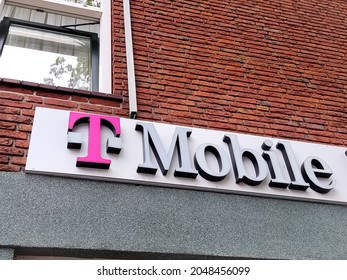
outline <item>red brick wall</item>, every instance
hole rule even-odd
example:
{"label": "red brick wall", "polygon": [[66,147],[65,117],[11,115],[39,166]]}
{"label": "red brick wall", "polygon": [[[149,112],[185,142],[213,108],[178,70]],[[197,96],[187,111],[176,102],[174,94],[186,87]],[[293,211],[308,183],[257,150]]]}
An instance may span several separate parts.
{"label": "red brick wall", "polygon": [[0,82],[0,171],[21,171],[24,167],[26,162],[27,150],[29,146],[30,136],[33,121],[34,111],[36,106],[76,111],[81,111],[104,114],[127,116],[127,111],[117,99],[105,99],[104,95],[100,94],[92,94],[89,96],[74,94],[69,94],[66,92],[51,90],[45,90],[33,87],[29,87],[8,83]]}
{"label": "red brick wall", "polygon": [[161,0],[155,1],[136,0],[131,1],[135,60],[137,80],[139,111],[138,117],[159,121],[242,132],[341,145],[347,145],[347,115],[346,111],[347,81],[347,2],[343,0],[255,1],[221,1]]}
{"label": "red brick wall", "polygon": [[[138,105],[138,118],[143,119],[191,126],[202,127],[337,145],[347,146],[347,115],[346,111],[347,81],[347,2],[343,0],[253,1],[228,1],[206,0],[202,1],[180,0],[131,0],[131,7]],[[0,171],[19,171],[24,167],[34,111],[36,105],[56,108],[128,116],[128,101],[122,0],[114,0],[112,25],[113,29],[113,93],[123,95],[123,103],[94,96],[89,97],[0,83]]]}

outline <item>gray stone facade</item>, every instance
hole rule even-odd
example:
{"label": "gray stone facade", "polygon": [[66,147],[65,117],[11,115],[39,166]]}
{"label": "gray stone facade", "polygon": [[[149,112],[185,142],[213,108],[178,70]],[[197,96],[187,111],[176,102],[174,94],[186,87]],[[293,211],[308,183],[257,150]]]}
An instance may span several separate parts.
{"label": "gray stone facade", "polygon": [[208,192],[127,184],[14,173],[0,172],[0,255],[3,259],[13,248],[16,254],[27,254],[122,258],[233,258],[288,259],[347,259],[347,207],[343,206],[236,195]]}

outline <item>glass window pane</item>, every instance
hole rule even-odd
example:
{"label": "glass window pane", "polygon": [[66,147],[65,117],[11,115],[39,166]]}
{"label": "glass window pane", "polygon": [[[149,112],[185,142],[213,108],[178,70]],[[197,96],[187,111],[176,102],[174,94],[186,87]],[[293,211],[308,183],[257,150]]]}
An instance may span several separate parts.
{"label": "glass window pane", "polygon": [[34,28],[16,25],[12,24],[10,28],[0,60],[0,77],[13,78],[18,80],[22,80],[40,83],[86,90],[91,90],[90,43],[90,39],[86,37],[65,34]]}
{"label": "glass window pane", "polygon": [[89,6],[98,7],[100,7],[101,0],[65,0],[66,2],[70,2],[77,3]]}

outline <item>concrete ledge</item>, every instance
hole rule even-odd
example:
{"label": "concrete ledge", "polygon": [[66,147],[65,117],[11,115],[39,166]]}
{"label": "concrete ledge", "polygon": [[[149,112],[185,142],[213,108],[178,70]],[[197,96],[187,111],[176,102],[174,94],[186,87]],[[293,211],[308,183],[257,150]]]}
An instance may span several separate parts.
{"label": "concrete ledge", "polygon": [[14,258],[14,249],[10,248],[0,248],[0,260],[13,260]]}
{"label": "concrete ledge", "polygon": [[27,253],[43,254],[56,253],[83,254],[89,251],[114,258],[121,257],[131,258],[138,256],[153,258],[178,258],[186,256],[190,258],[229,258],[294,259],[347,259],[347,207],[343,206],[311,203],[207,192],[85,180],[14,173],[0,172],[0,247],[9,247]]}

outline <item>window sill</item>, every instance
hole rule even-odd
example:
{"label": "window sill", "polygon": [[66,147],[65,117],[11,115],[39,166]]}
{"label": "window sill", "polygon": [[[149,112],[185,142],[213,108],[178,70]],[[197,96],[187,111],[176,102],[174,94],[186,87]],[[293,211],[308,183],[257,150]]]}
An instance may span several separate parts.
{"label": "window sill", "polygon": [[19,80],[6,78],[0,78],[0,84],[4,84],[8,85],[17,86],[39,90],[43,90],[61,94],[65,94],[77,96],[86,97],[88,98],[93,97],[101,99],[110,100],[121,102],[123,101],[123,96],[121,95],[110,94],[99,92],[90,91],[77,89],[68,88],[66,87],[54,86]]}

